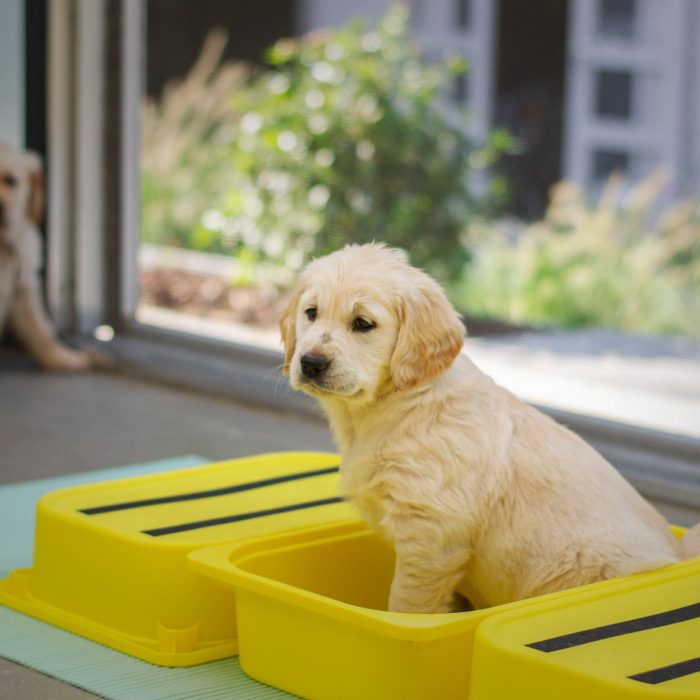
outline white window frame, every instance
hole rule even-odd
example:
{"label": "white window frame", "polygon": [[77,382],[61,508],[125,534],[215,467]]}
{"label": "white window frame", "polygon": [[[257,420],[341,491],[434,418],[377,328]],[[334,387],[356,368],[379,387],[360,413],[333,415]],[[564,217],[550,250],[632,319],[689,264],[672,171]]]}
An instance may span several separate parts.
{"label": "white window frame", "polygon": [[47,240],[48,247],[47,292],[50,311],[60,328],[70,327],[81,332],[88,332],[102,321],[105,313],[103,288],[105,275],[103,189],[104,182],[103,131],[104,50],[106,0],[54,0],[48,4],[49,61],[48,65],[48,159],[51,169],[48,191],[49,226]]}
{"label": "white window frame", "polygon": [[120,110],[122,128],[121,151],[122,166],[119,180],[121,211],[120,222],[121,244],[120,251],[122,275],[119,293],[119,306],[122,319],[133,319],[138,301],[138,278],[137,251],[140,238],[141,216],[140,187],[133,185],[140,182],[141,120],[141,101],[144,90],[143,81],[145,73],[145,3],[140,0],[123,0],[122,31],[121,103]]}

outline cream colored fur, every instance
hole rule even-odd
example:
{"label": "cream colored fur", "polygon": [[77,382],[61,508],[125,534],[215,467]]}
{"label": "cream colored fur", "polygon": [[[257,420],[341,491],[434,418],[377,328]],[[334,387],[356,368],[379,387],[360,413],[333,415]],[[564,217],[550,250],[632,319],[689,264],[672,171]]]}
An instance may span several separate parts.
{"label": "cream colored fur", "polygon": [[41,162],[35,154],[16,150],[0,143],[0,253],[0,334],[7,323],[22,343],[44,368],[55,370],[81,370],[102,362],[99,355],[68,348],[58,340],[43,307],[39,274],[41,266],[42,241],[37,227],[43,215],[43,190]]}
{"label": "cream colored fur", "polygon": [[[398,557],[388,609],[406,612],[441,612],[455,610],[457,590],[477,607],[490,606],[582,584],[657,568],[700,553],[699,529],[687,536],[686,549],[675,539],[663,518],[596,452],[580,438],[494,383],[462,353],[464,327],[439,286],[426,274],[408,265],[403,254],[379,245],[351,246],[309,264],[280,323],[285,350],[285,368],[292,386],[317,397],[327,415],[342,456],[342,487],[368,521],[392,540]],[[329,367],[316,377],[305,376],[300,362],[305,355],[329,359]],[[358,317],[377,326],[363,332],[352,325]]]}

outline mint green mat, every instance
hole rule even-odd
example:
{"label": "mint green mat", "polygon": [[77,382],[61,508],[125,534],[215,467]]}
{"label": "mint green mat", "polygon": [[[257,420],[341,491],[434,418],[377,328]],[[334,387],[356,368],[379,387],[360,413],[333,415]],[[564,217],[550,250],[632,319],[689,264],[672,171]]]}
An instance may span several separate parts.
{"label": "mint green mat", "polygon": [[[261,700],[294,697],[249,679],[241,670],[237,659],[227,659],[189,668],[165,668],[154,666],[6,608],[0,605],[0,656],[111,700]],[[32,559],[35,505],[40,496],[55,489],[80,484],[192,466],[206,462],[204,458],[191,455],[172,459],[0,487],[0,578],[4,578],[11,569],[30,566]]]}

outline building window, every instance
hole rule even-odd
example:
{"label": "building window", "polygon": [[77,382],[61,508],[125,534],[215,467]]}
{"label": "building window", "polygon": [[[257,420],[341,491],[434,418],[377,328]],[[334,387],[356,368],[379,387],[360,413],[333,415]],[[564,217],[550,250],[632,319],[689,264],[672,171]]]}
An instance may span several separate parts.
{"label": "building window", "polygon": [[598,31],[601,36],[611,39],[631,40],[634,36],[637,12],[637,7],[636,0],[599,0],[598,13]]}
{"label": "building window", "polygon": [[592,178],[597,182],[603,181],[614,173],[628,173],[630,162],[630,154],[624,151],[607,149],[598,149],[593,152],[592,169]]}
{"label": "building window", "polygon": [[455,23],[458,30],[463,31],[467,30],[471,23],[471,0],[455,0]]}
{"label": "building window", "polygon": [[470,84],[469,77],[466,72],[462,72],[454,77],[452,97],[454,103],[460,105],[465,105],[469,98]]}
{"label": "building window", "polygon": [[629,119],[632,115],[632,75],[629,71],[609,70],[599,70],[596,75],[595,100],[595,113],[597,117],[620,119]]}
{"label": "building window", "polygon": [[422,31],[425,27],[425,0],[410,0],[409,6],[410,10],[410,19],[411,25],[414,31]]}

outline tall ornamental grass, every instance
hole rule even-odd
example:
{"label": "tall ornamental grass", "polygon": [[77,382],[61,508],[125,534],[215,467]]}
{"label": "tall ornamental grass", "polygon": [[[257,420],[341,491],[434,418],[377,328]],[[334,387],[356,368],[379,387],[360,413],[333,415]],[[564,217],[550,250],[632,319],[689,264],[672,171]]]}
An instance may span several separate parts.
{"label": "tall ornamental grass", "polygon": [[590,207],[580,189],[568,183],[560,183],[553,190],[550,204],[544,220],[523,228],[492,224],[474,230],[473,262],[452,292],[456,302],[474,314],[504,318],[516,322],[565,327],[602,326],[638,331],[700,337],[700,201],[690,200],[664,206],[662,201],[666,183],[664,173],[656,173],[630,190],[619,178],[612,178],[596,203]]}

